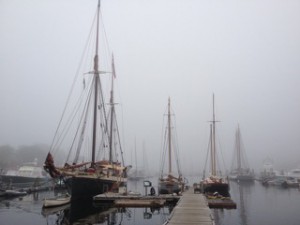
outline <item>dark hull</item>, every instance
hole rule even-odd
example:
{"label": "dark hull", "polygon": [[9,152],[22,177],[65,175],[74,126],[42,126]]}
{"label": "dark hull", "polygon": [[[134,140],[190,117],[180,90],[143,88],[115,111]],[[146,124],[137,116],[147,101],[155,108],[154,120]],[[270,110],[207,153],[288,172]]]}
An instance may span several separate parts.
{"label": "dark hull", "polygon": [[244,182],[254,182],[254,176],[252,175],[238,175],[236,179],[237,181]]}
{"label": "dark hull", "polygon": [[[104,193],[110,191],[117,192],[119,187],[115,188],[113,187],[116,187],[117,182],[113,180],[103,179],[98,178],[76,177],[70,177],[65,180],[65,182],[69,193],[72,197],[72,199],[79,199],[81,198],[90,199],[96,195]],[[119,186],[125,185],[125,183],[118,183]]]}
{"label": "dark hull", "polygon": [[254,182],[255,178],[254,175],[250,174],[239,174],[237,175],[229,176],[229,179],[234,181],[243,182]]}
{"label": "dark hull", "polygon": [[229,184],[227,183],[211,183],[207,184],[202,184],[202,192],[205,194],[213,194],[217,192],[221,195],[225,197],[230,197],[229,188]]}
{"label": "dark hull", "polygon": [[9,185],[14,187],[23,188],[35,187],[42,186],[49,186],[51,185],[49,181],[50,181],[50,178],[46,177],[41,178],[39,177],[25,177],[19,176],[5,175],[1,175],[1,179],[4,184],[5,185]]}
{"label": "dark hull", "polygon": [[181,185],[180,184],[175,182],[169,183],[163,182],[159,182],[158,186],[158,190],[159,194],[170,194],[182,192],[181,187]]}

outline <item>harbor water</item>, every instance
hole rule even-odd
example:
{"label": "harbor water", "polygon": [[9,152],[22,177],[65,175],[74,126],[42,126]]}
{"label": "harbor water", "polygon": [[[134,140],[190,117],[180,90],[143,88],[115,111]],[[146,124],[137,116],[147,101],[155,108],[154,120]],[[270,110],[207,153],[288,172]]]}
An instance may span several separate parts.
{"label": "harbor water", "polygon": [[[12,225],[23,224],[39,225],[43,224],[48,225],[61,224],[99,224],[120,224],[124,225],[135,224],[143,224],[141,225],[155,224],[162,225],[168,218],[174,206],[159,208],[130,208],[120,209],[85,201],[73,202],[69,205],[63,206],[61,208],[47,209],[42,209],[42,205],[43,199],[54,195],[54,191],[47,191],[31,194],[19,198],[9,199],[0,199],[0,225]],[[231,225],[235,224],[248,225],[255,225],[259,224],[264,225],[283,225],[299,225],[300,192],[298,188],[266,187],[257,182],[246,184],[241,184],[234,182],[230,182],[230,191],[232,199],[237,203],[237,209],[211,209],[216,225]],[[130,181],[128,185],[128,190],[139,190],[142,194],[146,194],[142,181],[134,182]],[[154,187],[156,186],[154,178],[153,183]],[[192,185],[193,178],[189,181]]]}
{"label": "harbor water", "polygon": [[299,188],[286,188],[279,186],[264,186],[256,181],[253,183],[242,184],[234,182],[230,182],[230,191],[232,199],[237,203],[237,210],[213,210],[213,213],[216,224],[221,225],[232,225],[230,224],[247,225],[296,225],[300,224],[299,214],[300,204],[300,193]]}

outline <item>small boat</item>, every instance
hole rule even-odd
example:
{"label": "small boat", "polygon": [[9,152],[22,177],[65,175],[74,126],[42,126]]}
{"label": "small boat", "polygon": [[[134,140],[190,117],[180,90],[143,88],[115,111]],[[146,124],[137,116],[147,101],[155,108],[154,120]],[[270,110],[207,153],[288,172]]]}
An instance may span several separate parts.
{"label": "small boat", "polygon": [[[213,118],[211,122],[210,129],[210,146],[209,150],[210,154],[210,168],[211,166],[210,176],[206,177],[207,178],[203,177],[203,178],[200,182],[200,186],[201,192],[205,194],[207,197],[211,197],[224,198],[230,197],[229,188],[229,183],[227,178],[221,177],[221,174],[217,174],[216,146],[215,133],[215,123],[217,122],[215,118],[214,105],[214,94],[213,97]],[[205,176],[205,172],[204,171],[203,176]]]}
{"label": "small boat", "polygon": [[259,176],[259,180],[263,185],[267,185],[268,181],[274,180],[276,176],[280,175],[279,171],[275,170],[274,171],[273,163],[271,159],[268,158],[264,160],[263,165],[262,171],[261,171]]}
{"label": "small boat", "polygon": [[50,186],[50,176],[47,175],[41,166],[38,166],[38,163],[36,158],[33,162],[24,163],[24,164],[20,166],[18,170],[9,170],[4,174],[0,174],[0,178],[4,184],[11,186],[9,187],[26,188],[42,186],[46,186],[44,185]]}
{"label": "small boat", "polygon": [[23,191],[13,190],[7,190],[1,189],[0,192],[0,197],[16,197],[23,196],[27,195],[27,192]]}
{"label": "small boat", "polygon": [[271,179],[265,181],[264,185],[271,186],[286,187],[287,187],[287,177],[284,175],[278,175],[276,176]]}
{"label": "small boat", "polygon": [[253,182],[255,177],[254,174],[253,170],[251,171],[248,165],[247,159],[246,156],[245,151],[243,151],[243,147],[240,129],[238,125],[235,137],[235,147],[234,156],[235,160],[233,162],[231,171],[229,175],[229,179],[232,180],[240,182]]}
{"label": "small boat", "polygon": [[71,197],[69,194],[64,194],[66,195],[59,196],[57,197],[44,199],[43,206],[44,207],[46,208],[51,207],[55,207],[65,205],[69,203],[70,203]]}
{"label": "small boat", "polygon": [[[134,165],[135,164],[134,168],[132,168],[128,171],[127,176],[128,174],[128,180],[135,181],[137,181],[142,180],[146,178],[145,169],[141,167],[142,168],[138,167],[137,153],[136,148],[136,140],[135,142],[135,161]],[[145,163],[140,163],[143,164]]]}
{"label": "small boat", "polygon": [[290,170],[287,174],[289,177],[292,177],[296,179],[300,180],[300,168],[298,168]]}
{"label": "small boat", "polygon": [[48,207],[42,207],[41,213],[44,217],[48,217],[50,215],[59,214],[61,212],[70,208],[70,203],[69,203],[62,205],[58,206]]}
{"label": "small boat", "polygon": [[[185,181],[182,175],[180,168],[179,160],[178,149],[176,150],[177,145],[175,143],[175,137],[178,135],[172,135],[173,132],[171,132],[172,128],[174,125],[171,120],[171,106],[170,99],[169,97],[168,104],[168,119],[166,128],[164,136],[164,140],[162,157],[161,164],[161,173],[158,183],[158,190],[159,194],[171,194],[175,193],[178,194],[184,191]],[[172,154],[174,154],[177,164],[177,170],[178,176],[174,176],[172,169]],[[165,157],[167,154],[168,156],[168,173],[164,175]]]}

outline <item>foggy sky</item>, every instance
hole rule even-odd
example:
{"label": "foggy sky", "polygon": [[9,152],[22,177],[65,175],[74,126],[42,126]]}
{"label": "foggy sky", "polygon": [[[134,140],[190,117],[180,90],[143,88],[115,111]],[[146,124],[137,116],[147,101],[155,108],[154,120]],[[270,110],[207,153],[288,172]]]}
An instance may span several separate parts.
{"label": "foggy sky", "polygon": [[[129,163],[136,137],[138,149],[142,150],[142,143],[145,142],[150,167],[156,168],[160,156],[162,123],[168,98],[171,97],[172,107],[176,115],[176,122],[183,172],[203,170],[209,135],[209,122],[212,118],[212,94],[215,94],[218,137],[227,166],[230,167],[234,144],[235,129],[239,123],[250,166],[259,171],[265,158],[273,159],[276,169],[300,167],[300,152],[299,148],[300,132],[300,13],[300,2],[296,0],[255,0],[251,1],[229,0],[102,0],[102,14],[110,47],[114,54],[117,74],[117,97],[119,104],[119,121],[122,125],[126,158]],[[42,0],[0,0],[0,145],[9,144],[14,146],[39,143],[50,145],[86,41],[97,4],[97,0],[64,0],[58,1]]]}

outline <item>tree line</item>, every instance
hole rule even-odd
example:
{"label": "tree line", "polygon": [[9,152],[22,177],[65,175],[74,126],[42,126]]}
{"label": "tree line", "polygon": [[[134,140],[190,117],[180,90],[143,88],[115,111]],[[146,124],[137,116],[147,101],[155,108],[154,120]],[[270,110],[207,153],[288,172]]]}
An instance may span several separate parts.
{"label": "tree line", "polygon": [[45,145],[37,145],[25,146],[13,147],[9,145],[2,145],[4,146],[0,146],[0,169],[17,169],[24,163],[32,162],[36,159],[37,159],[38,165],[42,166],[49,150],[49,147]]}

